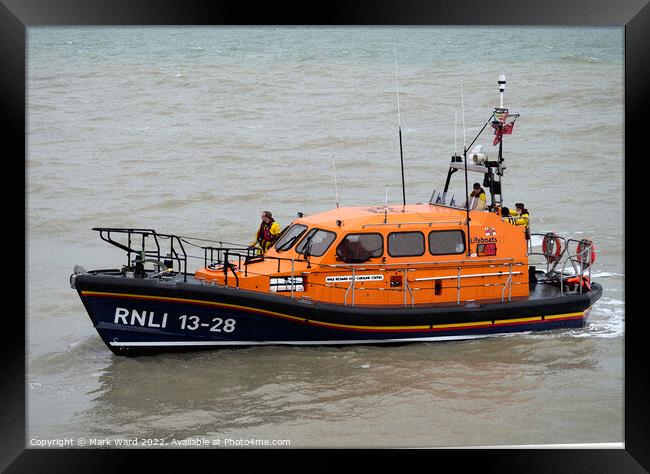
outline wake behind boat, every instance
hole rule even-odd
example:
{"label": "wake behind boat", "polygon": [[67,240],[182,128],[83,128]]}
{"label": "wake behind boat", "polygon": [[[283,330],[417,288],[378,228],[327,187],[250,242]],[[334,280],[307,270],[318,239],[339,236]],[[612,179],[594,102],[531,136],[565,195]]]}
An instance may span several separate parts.
{"label": "wake behind boat", "polygon": [[[503,137],[512,133],[517,115],[503,107],[504,76],[499,77],[501,101],[463,156],[452,156],[444,189],[425,203],[377,206],[343,207],[295,219],[266,253],[246,245],[221,244],[205,245],[205,241],[157,232],[153,229],[95,228],[101,239],[125,251],[126,263],[113,269],[87,271],[77,265],[70,279],[101,338],[114,353],[125,355],[226,346],[270,344],[310,345],[395,343],[465,339],[508,333],[584,326],[590,310],[602,293],[602,287],[590,278],[596,254],[592,241],[568,239],[551,232],[531,235],[528,225],[520,225],[521,216],[511,216],[502,202]],[[499,145],[497,158],[491,160],[473,145],[489,124],[494,130],[494,145]],[[481,203],[481,197],[468,194],[468,173],[479,173],[491,196],[491,204]],[[448,195],[450,180],[459,169],[465,174],[465,201],[458,206]],[[188,269],[188,248],[199,249],[203,255],[198,269]]]}

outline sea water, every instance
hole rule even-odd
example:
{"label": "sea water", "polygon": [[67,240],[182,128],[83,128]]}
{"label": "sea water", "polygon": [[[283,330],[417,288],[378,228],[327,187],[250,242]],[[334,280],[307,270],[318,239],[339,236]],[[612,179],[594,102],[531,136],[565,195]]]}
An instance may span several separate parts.
{"label": "sea water", "polygon": [[[625,268],[624,264],[623,203],[624,37],[623,28],[497,27],[31,27],[27,28],[27,231],[27,447],[40,447],[69,440],[106,447],[255,446],[289,441],[290,447],[412,447],[586,443],[623,443]],[[126,262],[122,252],[100,241],[92,226],[144,227],[186,236],[245,243],[252,241],[262,210],[270,210],[284,228],[301,212],[311,214],[340,205],[384,205],[387,185],[389,202],[399,204],[402,198],[398,127],[402,128],[407,202],[427,202],[433,191],[443,189],[450,156],[469,145],[499,103],[498,75],[507,75],[504,105],[519,114],[513,134],[504,138],[503,195],[507,206],[522,200],[530,212],[532,232],[554,231],[568,237],[593,239],[598,255],[591,277],[605,287],[584,328],[444,343],[423,343],[392,347],[258,347],[136,358],[115,357],[101,341],[68,279],[75,264],[89,269],[119,267]],[[477,142],[492,159],[496,154],[490,126]],[[464,181],[455,175],[450,192],[463,201]]]}

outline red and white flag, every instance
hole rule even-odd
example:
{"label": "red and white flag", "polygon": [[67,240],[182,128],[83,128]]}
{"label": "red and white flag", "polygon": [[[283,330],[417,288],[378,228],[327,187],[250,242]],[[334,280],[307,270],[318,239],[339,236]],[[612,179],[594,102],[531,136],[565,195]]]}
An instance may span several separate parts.
{"label": "red and white flag", "polygon": [[496,145],[501,142],[503,134],[512,134],[512,133],[516,119],[511,122],[507,124],[503,125],[497,122],[493,122],[492,125],[495,130],[495,137],[492,145]]}

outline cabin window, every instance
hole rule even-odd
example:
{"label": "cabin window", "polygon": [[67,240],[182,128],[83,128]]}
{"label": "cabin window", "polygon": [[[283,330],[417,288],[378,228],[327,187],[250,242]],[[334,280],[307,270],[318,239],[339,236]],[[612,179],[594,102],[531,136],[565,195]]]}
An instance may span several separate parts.
{"label": "cabin window", "polygon": [[289,227],[283,232],[281,236],[274,246],[277,251],[284,251],[289,250],[302,235],[303,235],[307,228],[307,226],[300,224],[294,224]]}
{"label": "cabin window", "polygon": [[424,254],[425,250],[424,234],[420,232],[395,232],[388,235],[388,252],[390,256],[395,257],[420,256]]}
{"label": "cabin window", "polygon": [[364,262],[372,258],[382,257],[383,253],[383,238],[381,234],[375,233],[366,233],[362,234],[350,234],[346,235],[337,248],[336,253],[338,257],[345,262],[350,263],[357,263]]}
{"label": "cabin window", "polygon": [[447,231],[433,231],[429,233],[429,250],[432,255],[460,254],[465,252],[465,242],[464,233],[459,230],[451,230]]}
{"label": "cabin window", "polygon": [[296,248],[296,252],[302,254],[306,254],[317,257],[322,256],[329,248],[336,238],[336,233],[320,229],[311,229]]}

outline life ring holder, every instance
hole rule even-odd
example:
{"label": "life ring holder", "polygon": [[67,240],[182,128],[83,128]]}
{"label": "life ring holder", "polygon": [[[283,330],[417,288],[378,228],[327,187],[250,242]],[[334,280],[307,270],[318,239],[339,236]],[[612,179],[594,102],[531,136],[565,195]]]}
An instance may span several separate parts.
{"label": "life ring holder", "polygon": [[542,243],[542,251],[544,256],[549,264],[555,263],[559,260],[562,253],[562,244],[561,239],[556,233],[550,232],[545,234]]}
{"label": "life ring holder", "polygon": [[[587,239],[583,239],[578,242],[576,249],[576,261],[580,263],[585,269],[590,267],[594,263],[596,259],[596,250],[595,246],[591,240]],[[588,253],[584,252],[588,249],[590,250]],[[584,257],[583,259],[583,254],[585,254]]]}

